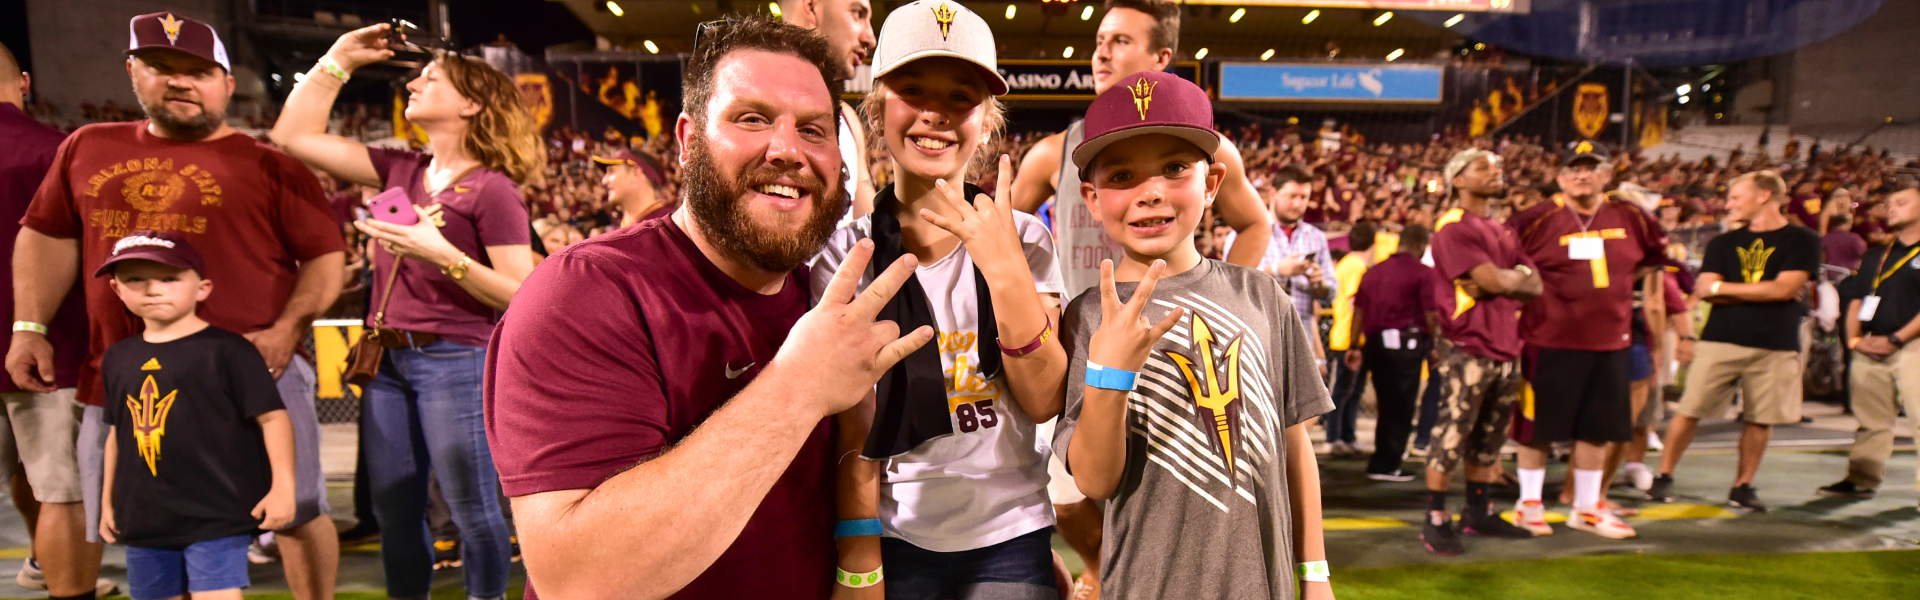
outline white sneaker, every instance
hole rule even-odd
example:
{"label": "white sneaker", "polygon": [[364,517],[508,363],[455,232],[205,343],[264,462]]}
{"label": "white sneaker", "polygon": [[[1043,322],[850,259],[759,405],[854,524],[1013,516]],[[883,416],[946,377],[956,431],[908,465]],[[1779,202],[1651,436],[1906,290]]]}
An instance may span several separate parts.
{"label": "white sneaker", "polygon": [[46,589],[46,582],[44,574],[32,558],[24,559],[21,569],[16,577],[16,583],[19,587],[37,591]]}
{"label": "white sneaker", "polygon": [[1637,533],[1612,511],[1602,508],[1575,509],[1569,513],[1568,526],[1574,529],[1585,531],[1611,539],[1619,540],[1636,537]]}
{"label": "white sneaker", "polygon": [[116,583],[111,580],[103,577],[96,580],[96,598],[111,596],[118,594],[119,590]]}
{"label": "white sneaker", "polygon": [[1553,531],[1551,527],[1544,518],[1544,505],[1539,500],[1517,502],[1514,513],[1514,524],[1531,532],[1536,537],[1552,535]]}
{"label": "white sneaker", "polygon": [[1648,435],[1648,447],[1649,451],[1664,451],[1664,444],[1657,432],[1650,431]]}
{"label": "white sneaker", "polygon": [[1628,463],[1622,467],[1622,474],[1628,478],[1634,488],[1644,492],[1651,488],[1655,474],[1644,463]]}

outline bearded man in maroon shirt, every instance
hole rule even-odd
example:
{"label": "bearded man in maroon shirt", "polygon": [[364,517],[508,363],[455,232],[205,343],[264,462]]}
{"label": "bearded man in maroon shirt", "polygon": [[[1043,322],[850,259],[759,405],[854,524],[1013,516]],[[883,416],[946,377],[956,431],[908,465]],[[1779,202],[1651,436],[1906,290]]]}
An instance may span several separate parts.
{"label": "bearded man in maroon shirt", "polygon": [[835,565],[831,416],[856,404],[890,366],[932,338],[931,327],[900,336],[896,325],[873,318],[917,266],[911,255],[898,261],[855,297],[873,251],[869,241],[854,249],[811,311],[807,261],[821,250],[848,203],[837,139],[835,63],[824,37],[765,17],[743,17],[703,26],[683,84],[686,111],[675,124],[684,176],[682,207],[668,218],[654,219],[555,253],[525,281],[493,337],[486,388],[487,429],[504,491],[512,500],[528,573],[528,599],[537,591],[554,598],[828,598],[833,589]]}

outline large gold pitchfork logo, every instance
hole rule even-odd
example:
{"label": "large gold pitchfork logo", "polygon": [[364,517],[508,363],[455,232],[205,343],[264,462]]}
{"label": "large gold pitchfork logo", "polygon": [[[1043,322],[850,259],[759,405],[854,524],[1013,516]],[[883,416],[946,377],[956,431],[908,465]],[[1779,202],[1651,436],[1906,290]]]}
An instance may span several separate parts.
{"label": "large gold pitchfork logo", "polygon": [[139,398],[127,397],[127,405],[133,419],[133,430],[138,451],[153,475],[157,477],[157,462],[160,457],[161,442],[164,435],[167,416],[176,398],[178,389],[161,398],[153,375],[148,375],[141,388]]}
{"label": "large gold pitchfork logo", "polygon": [[1213,350],[1215,339],[1211,328],[1199,314],[1194,313],[1191,322],[1193,348],[1199,355],[1199,364],[1205,375],[1204,388],[1200,376],[1194,369],[1195,361],[1190,357],[1170,351],[1166,353],[1174,361],[1189,385],[1191,393],[1197,406],[1208,411],[1219,440],[1219,447],[1224,457],[1229,483],[1234,480],[1235,467],[1233,439],[1238,438],[1237,403],[1240,398],[1240,371],[1239,366],[1241,343],[1245,337],[1237,336],[1228,343],[1223,356],[1226,363],[1224,371],[1217,369]]}
{"label": "large gold pitchfork logo", "polygon": [[1741,264],[1743,280],[1747,283],[1757,283],[1764,277],[1765,268],[1768,260],[1776,248],[1766,248],[1760,239],[1755,239],[1748,249],[1735,247]]}

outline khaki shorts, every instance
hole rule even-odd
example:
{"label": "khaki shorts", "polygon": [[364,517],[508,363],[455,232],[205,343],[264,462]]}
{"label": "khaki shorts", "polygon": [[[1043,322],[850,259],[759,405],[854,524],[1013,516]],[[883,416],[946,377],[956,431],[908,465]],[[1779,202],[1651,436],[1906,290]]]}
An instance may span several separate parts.
{"label": "khaki shorts", "polygon": [[43,503],[74,503],[82,501],[82,493],[74,445],[80,420],[81,405],[75,401],[75,388],[65,388],[47,394],[23,391],[0,393],[0,402],[4,402],[4,410],[0,412],[0,437],[7,438],[0,445],[0,479],[10,478],[10,470],[17,460],[23,467],[35,499]]}
{"label": "khaki shorts", "polygon": [[1697,419],[1720,418],[1727,404],[1733,401],[1737,391],[1742,401],[1741,419],[1749,423],[1765,425],[1782,425],[1800,422],[1802,400],[1802,364],[1796,351],[1752,348],[1728,343],[1701,341],[1696,344],[1694,359],[1689,370],[1684,393],[1675,413]]}

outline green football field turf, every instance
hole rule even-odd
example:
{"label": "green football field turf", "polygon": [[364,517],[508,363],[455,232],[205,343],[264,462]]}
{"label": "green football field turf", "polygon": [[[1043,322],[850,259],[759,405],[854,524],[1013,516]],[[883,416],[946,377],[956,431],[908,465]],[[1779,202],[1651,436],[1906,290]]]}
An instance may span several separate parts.
{"label": "green football field turf", "polygon": [[[1336,596],[1342,600],[1531,600],[1615,600],[1623,598],[1654,600],[1813,600],[1817,599],[1868,600],[1920,598],[1920,550],[1769,555],[1608,555],[1519,562],[1470,563],[1336,571],[1334,577]],[[435,591],[435,600],[457,600],[464,595],[457,585]],[[379,600],[384,593],[341,593],[336,597],[345,600]],[[247,598],[290,600],[285,594],[249,594]],[[509,597],[518,600],[521,595],[517,585]]]}

